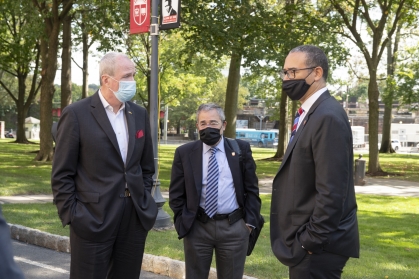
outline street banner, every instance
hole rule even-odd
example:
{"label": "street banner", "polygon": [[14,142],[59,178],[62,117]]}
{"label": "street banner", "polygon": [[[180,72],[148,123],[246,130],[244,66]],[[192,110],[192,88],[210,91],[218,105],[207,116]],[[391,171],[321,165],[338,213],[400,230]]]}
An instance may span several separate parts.
{"label": "street banner", "polygon": [[180,27],[180,20],[181,0],[160,0],[160,24],[159,29],[164,30],[172,29]]}
{"label": "street banner", "polygon": [[130,34],[143,33],[149,32],[150,26],[150,0],[130,0]]}

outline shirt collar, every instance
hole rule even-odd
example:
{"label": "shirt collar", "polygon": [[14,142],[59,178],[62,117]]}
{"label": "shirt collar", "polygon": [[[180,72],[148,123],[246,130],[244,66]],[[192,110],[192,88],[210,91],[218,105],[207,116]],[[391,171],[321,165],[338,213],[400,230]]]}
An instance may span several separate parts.
{"label": "shirt collar", "polygon": [[324,87],[317,91],[306,100],[301,106],[303,108],[304,112],[308,112],[309,111],[311,107],[315,102],[321,95],[322,94],[326,91],[327,91],[327,87]]}
{"label": "shirt collar", "polygon": [[[99,97],[105,109],[105,110],[109,110],[109,111],[113,112],[113,108],[112,107],[106,100],[103,96],[100,89],[98,91]],[[125,103],[122,103],[122,105],[119,110],[120,111],[124,109],[125,107]]]}
{"label": "shirt collar", "polygon": [[[224,153],[225,153],[224,142],[224,138],[225,137],[221,136],[221,140],[220,141],[215,147],[219,148],[218,149],[218,151],[220,151]],[[206,145],[208,144],[203,143],[203,150],[205,155],[208,152],[212,146]]]}

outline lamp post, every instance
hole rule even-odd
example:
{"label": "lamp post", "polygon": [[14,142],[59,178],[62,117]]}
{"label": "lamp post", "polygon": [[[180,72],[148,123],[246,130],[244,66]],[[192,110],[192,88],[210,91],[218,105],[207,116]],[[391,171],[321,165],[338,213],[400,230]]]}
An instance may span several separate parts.
{"label": "lamp post", "polygon": [[157,228],[162,228],[171,226],[170,216],[162,209],[163,206],[166,201],[163,197],[160,190],[160,182],[157,177],[158,171],[158,114],[159,110],[158,97],[158,37],[159,33],[158,22],[158,0],[152,0],[152,8],[150,32],[152,44],[151,65],[150,90],[150,119],[151,133],[153,144],[154,164],[156,172],[153,177],[153,189],[152,194],[158,207],[158,213],[154,227]]}

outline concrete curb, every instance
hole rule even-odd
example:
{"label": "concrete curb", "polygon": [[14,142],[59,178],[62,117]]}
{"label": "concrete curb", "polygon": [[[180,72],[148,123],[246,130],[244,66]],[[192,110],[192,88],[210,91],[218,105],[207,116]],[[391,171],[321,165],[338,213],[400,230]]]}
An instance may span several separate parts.
{"label": "concrete curb", "polygon": [[[11,238],[26,243],[43,247],[61,252],[70,253],[70,242],[69,237],[56,235],[48,233],[35,229],[9,223]],[[144,254],[142,266],[142,270],[170,277],[174,279],[185,279],[185,263],[181,261],[171,259],[166,257]],[[211,268],[208,279],[217,279],[216,268]],[[256,278],[244,275],[242,279],[258,279]]]}

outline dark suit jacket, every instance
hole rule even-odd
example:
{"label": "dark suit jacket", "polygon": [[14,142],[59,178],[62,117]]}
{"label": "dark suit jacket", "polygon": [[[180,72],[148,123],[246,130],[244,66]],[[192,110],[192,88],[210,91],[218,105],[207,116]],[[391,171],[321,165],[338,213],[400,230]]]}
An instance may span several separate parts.
{"label": "dark suit jacket", "polygon": [[[169,195],[169,204],[174,213],[174,217],[175,227],[178,233],[180,239],[187,235],[196,219],[200,201],[202,186],[202,157],[203,145],[202,141],[198,140],[181,146],[176,149],[172,168]],[[243,208],[245,212],[244,220],[248,224],[257,226],[259,218],[261,203],[259,196],[258,180],[256,174],[256,167],[249,144],[245,141],[237,140],[243,157],[243,176],[240,168],[238,155],[232,156],[233,150],[228,144],[226,139],[224,139],[224,145],[228,163],[232,173],[236,196],[239,207]]]}
{"label": "dark suit jacket", "polygon": [[24,276],[20,269],[15,262],[13,258],[13,252],[10,235],[10,230],[2,214],[1,207],[0,210],[0,278],[15,279],[24,279]]}
{"label": "dark suit jacket", "polygon": [[359,237],[356,213],[357,209],[353,179],[353,149],[351,128],[346,114],[341,105],[326,91],[321,95],[308,112],[297,132],[292,142],[288,146],[281,165],[273,183],[271,209],[271,244],[273,252],[282,263],[288,266],[294,266],[300,262],[308,250],[317,253],[325,250],[333,253],[350,257],[359,257]]}
{"label": "dark suit jacket", "polygon": [[92,96],[70,105],[65,108],[58,124],[57,139],[53,164],[51,181],[54,199],[63,226],[70,224],[76,233],[81,237],[88,240],[102,241],[108,239],[118,226],[124,205],[124,198],[120,197],[124,192],[125,184],[129,188],[133,202],[140,221],[145,230],[149,230],[153,227],[157,213],[157,207],[153,198],[150,194],[153,182],[152,177],[155,171],[154,166],[153,148],[147,111],[131,102],[125,102],[125,113],[129,137],[127,157],[125,166],[122,159],[116,136],[97,92]]}

